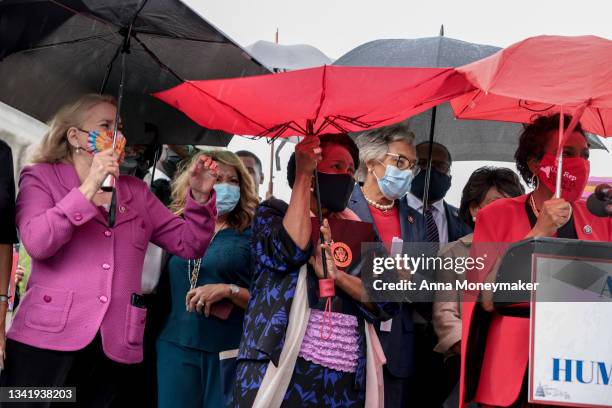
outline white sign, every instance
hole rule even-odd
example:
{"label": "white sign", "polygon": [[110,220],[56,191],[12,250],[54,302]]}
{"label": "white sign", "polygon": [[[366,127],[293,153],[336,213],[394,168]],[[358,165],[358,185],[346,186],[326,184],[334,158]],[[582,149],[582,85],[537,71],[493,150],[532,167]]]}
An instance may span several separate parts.
{"label": "white sign", "polygon": [[[539,282],[538,290],[532,293],[531,314],[529,383],[529,403],[577,407],[612,407],[612,263],[598,261],[580,262],[573,259],[534,255],[534,282]],[[571,300],[571,302],[550,301],[554,299]]]}

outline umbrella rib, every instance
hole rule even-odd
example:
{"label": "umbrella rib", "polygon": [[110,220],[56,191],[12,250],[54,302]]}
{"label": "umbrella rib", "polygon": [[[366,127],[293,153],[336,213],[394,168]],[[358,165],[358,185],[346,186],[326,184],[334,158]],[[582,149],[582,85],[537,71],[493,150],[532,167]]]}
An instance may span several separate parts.
{"label": "umbrella rib", "polygon": [[520,108],[523,108],[529,111],[537,113],[540,113],[548,111],[553,108],[556,104],[549,104],[546,108],[538,109],[528,107],[529,100],[519,99],[518,103]]}
{"label": "umbrella rib", "polygon": [[149,35],[153,37],[158,37],[166,39],[179,40],[184,40],[197,42],[217,44],[229,44],[229,42],[227,41],[212,40],[208,40],[197,38],[190,37],[174,36],[164,34],[156,32],[143,30],[139,29],[134,29],[135,33],[140,34]]}
{"label": "umbrella rib", "polygon": [[252,119],[234,107],[212,95],[206,91],[197,86],[198,85],[190,81],[184,81],[184,83],[188,84],[193,87],[200,92],[204,94],[218,103],[233,111],[248,121],[264,129],[264,132],[272,130],[266,127]]}
{"label": "umbrella rib", "polygon": [[604,136],[607,136],[608,132],[607,134],[606,126],[604,122],[603,118],[601,114],[600,108],[595,108],[596,112],[601,124],[603,130]]}
{"label": "umbrella rib", "polygon": [[470,105],[482,92],[482,90],[481,89],[477,89],[477,91],[473,96],[468,103],[466,103],[461,111],[456,116],[458,117],[463,114]]}
{"label": "umbrella rib", "polygon": [[70,40],[36,46],[29,48],[21,50],[15,53],[16,54],[34,51],[37,51],[49,48],[80,43],[98,39],[102,39],[110,35],[108,34],[100,34],[100,35]]}
{"label": "umbrella rib", "polygon": [[326,95],[326,88],[325,88],[328,65],[324,65],[323,68],[322,82],[321,87],[322,85],[322,91],[319,103],[319,107],[318,105],[312,124],[316,123],[323,105]]}
{"label": "umbrella rib", "polygon": [[90,13],[83,13],[68,6],[68,5],[64,4],[57,0],[50,0],[50,2],[71,12],[74,14],[83,16],[97,21],[109,26],[115,26],[115,25],[106,20],[105,20],[94,15]]}
{"label": "umbrella rib", "polygon": [[133,37],[136,41],[154,61],[155,62],[162,68],[168,72],[173,76],[179,81],[181,82],[185,82],[178,74],[165,64],[148,48],[145,43],[135,35]]}

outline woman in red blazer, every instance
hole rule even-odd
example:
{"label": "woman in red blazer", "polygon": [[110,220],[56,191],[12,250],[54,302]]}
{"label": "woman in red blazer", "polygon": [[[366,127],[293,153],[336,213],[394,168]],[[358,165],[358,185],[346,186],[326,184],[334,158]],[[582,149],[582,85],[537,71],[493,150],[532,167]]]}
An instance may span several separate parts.
{"label": "woman in red blazer", "polygon": [[[473,243],[510,243],[534,237],[556,237],[609,242],[612,238],[612,218],[598,218],[589,213],[583,200],[579,200],[587,181],[589,173],[589,147],[583,132],[579,126],[566,140],[563,147],[563,177],[561,198],[554,198],[556,174],[555,159],[557,150],[559,115],[540,117],[525,129],[521,137],[515,156],[517,167],[523,179],[535,188],[532,193],[514,198],[500,199],[478,212]],[[525,383],[525,378],[528,362],[529,319],[491,314],[488,330],[480,336],[486,336],[486,342],[483,349],[474,348],[475,332],[482,329],[474,318],[482,308],[492,312],[492,307],[471,302],[464,305],[462,338],[461,407],[474,400],[483,407],[528,407]],[[565,116],[565,128],[569,123],[570,118]],[[480,374],[477,379],[477,371],[474,367],[480,367]]]}

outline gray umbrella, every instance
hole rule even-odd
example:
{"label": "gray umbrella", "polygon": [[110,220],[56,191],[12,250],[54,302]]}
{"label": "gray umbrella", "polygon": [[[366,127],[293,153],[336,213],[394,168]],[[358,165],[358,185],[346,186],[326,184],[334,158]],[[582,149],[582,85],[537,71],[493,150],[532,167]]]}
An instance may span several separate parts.
{"label": "gray umbrella", "polygon": [[[333,65],[358,66],[419,67],[458,67],[486,57],[501,49],[493,46],[470,43],[442,36],[436,37],[413,39],[384,39],[372,41],[361,45],[350,51],[335,61]],[[448,102],[437,107],[435,130],[435,140],[445,145],[451,152],[454,160],[479,160],[512,161],[522,126],[518,124],[492,121],[456,120]],[[430,110],[410,119],[410,127],[415,132],[418,142],[428,140],[430,131],[432,110]],[[606,148],[597,137],[591,134],[590,139],[593,148]]]}

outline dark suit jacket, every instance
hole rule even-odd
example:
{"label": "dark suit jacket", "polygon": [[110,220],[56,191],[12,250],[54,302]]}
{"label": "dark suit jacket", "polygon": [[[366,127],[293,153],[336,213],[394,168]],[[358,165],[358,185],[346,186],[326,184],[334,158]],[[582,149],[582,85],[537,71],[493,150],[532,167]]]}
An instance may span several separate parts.
{"label": "dark suit jacket", "polygon": [[[395,377],[406,378],[415,374],[414,338],[414,330],[412,317],[413,309],[408,303],[402,303],[399,312],[394,318],[390,332],[380,332],[380,325],[375,325],[387,360],[386,366],[389,372]],[[402,238],[403,242],[425,242],[425,224],[424,217],[408,205],[406,197],[396,201],[399,211]],[[379,241],[377,229],[364,196],[357,183],[349,200],[348,207],[359,216],[362,221],[373,223],[376,236]]]}
{"label": "dark suit jacket", "polygon": [[448,228],[448,242],[453,242],[473,232],[471,228],[467,225],[459,218],[458,209],[444,201],[444,205],[446,216]]}
{"label": "dark suit jacket", "polygon": [[12,244],[17,242],[17,234],[15,218],[15,189],[13,168],[12,153],[10,147],[4,141],[0,140],[0,244]]}

